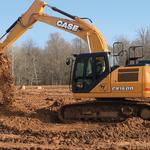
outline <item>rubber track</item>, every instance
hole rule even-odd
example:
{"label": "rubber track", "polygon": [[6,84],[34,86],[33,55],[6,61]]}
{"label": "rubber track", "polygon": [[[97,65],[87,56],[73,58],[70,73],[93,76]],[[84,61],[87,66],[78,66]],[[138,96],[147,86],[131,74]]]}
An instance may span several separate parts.
{"label": "rubber track", "polygon": [[[150,103],[146,101],[137,101],[121,99],[113,100],[109,99],[105,99],[103,100],[92,101],[88,102],[76,103],[62,106],[59,111],[58,115],[59,119],[63,122],[74,122],[83,121],[102,122],[108,122],[113,123],[125,121],[127,119],[133,117],[141,117],[141,109],[142,111],[145,107],[146,108],[150,110]],[[133,112],[130,114],[126,114],[122,112],[123,107],[124,109],[128,108],[132,109]],[[109,112],[109,116],[107,118],[106,115],[103,117],[104,112]],[[114,113],[114,117],[110,115]],[[89,110],[89,115],[88,113]],[[116,113],[116,117],[115,115]]]}

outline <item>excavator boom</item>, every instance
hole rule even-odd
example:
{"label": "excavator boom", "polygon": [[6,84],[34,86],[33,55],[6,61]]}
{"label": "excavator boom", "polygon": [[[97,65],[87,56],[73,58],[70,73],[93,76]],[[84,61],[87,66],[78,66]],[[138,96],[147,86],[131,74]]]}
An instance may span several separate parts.
{"label": "excavator boom", "polygon": [[[35,23],[38,21],[42,22],[47,24],[58,28],[65,31],[73,34],[81,38],[87,42],[88,43],[90,52],[108,52],[108,48],[106,43],[102,35],[92,24],[88,23],[82,19],[81,19],[78,17],[73,16],[55,7],[53,7],[40,0],[35,0],[33,4],[31,6],[22,16],[18,18],[16,22],[9,28],[1,39],[7,34],[7,36],[5,40],[1,43],[0,44],[0,53],[2,53],[9,47],[24,33]],[[54,17],[43,13],[45,6],[47,6],[52,9],[52,10],[62,14],[70,18],[72,19],[66,19]]]}
{"label": "excavator boom", "polygon": [[88,23],[82,19],[78,18],[80,17],[75,17],[73,20],[58,18],[45,14],[39,14],[41,15],[36,15],[35,17],[38,21],[43,22],[58,28],[65,31],[73,34],[79,37],[88,43],[89,48],[90,52],[108,52],[108,48],[106,43],[102,35],[93,25]]}

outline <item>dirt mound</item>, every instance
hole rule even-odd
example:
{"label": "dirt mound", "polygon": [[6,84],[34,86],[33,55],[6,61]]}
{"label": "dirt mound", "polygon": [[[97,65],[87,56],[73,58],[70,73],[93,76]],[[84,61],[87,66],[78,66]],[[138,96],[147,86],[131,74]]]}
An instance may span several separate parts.
{"label": "dirt mound", "polygon": [[0,103],[6,105],[11,105],[13,101],[14,88],[13,84],[13,80],[12,76],[10,72],[9,63],[6,55],[2,54],[0,54]]}
{"label": "dirt mound", "polygon": [[24,90],[17,90],[15,96],[15,102],[14,100],[11,108],[5,107],[0,107],[0,149],[4,148],[11,149],[73,149],[108,149],[113,150],[120,149],[124,150],[131,149],[150,149],[150,121],[144,121],[138,118],[133,118],[117,124],[99,123],[90,123],[92,122],[82,123],[62,124],[58,119],[57,115],[57,111],[63,104],[67,104],[75,101],[72,96],[67,87],[62,87],[32,88],[27,88]]}

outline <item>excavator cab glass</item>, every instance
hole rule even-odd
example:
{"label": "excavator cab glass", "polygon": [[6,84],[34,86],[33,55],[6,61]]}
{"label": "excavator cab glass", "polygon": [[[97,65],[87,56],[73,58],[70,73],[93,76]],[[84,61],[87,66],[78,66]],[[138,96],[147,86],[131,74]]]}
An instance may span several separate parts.
{"label": "excavator cab glass", "polygon": [[94,53],[90,54],[82,54],[76,55],[76,59],[75,61],[73,74],[72,81],[72,89],[74,93],[88,92],[94,87],[108,74],[110,69],[109,70],[108,54],[106,53]]}

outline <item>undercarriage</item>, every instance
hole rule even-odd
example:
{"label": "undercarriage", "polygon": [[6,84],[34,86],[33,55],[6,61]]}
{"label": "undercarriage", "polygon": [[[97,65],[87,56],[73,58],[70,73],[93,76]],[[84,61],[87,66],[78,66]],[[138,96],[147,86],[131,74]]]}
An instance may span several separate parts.
{"label": "undercarriage", "polygon": [[62,107],[59,111],[59,119],[63,122],[91,121],[92,122],[106,122],[115,123],[124,121],[129,118],[133,117],[137,117],[141,118],[145,120],[150,120],[150,102],[144,101],[141,102],[137,101],[128,100],[122,99],[115,99],[117,100],[111,99],[98,99],[95,101],[87,102],[71,104],[63,106]]}

